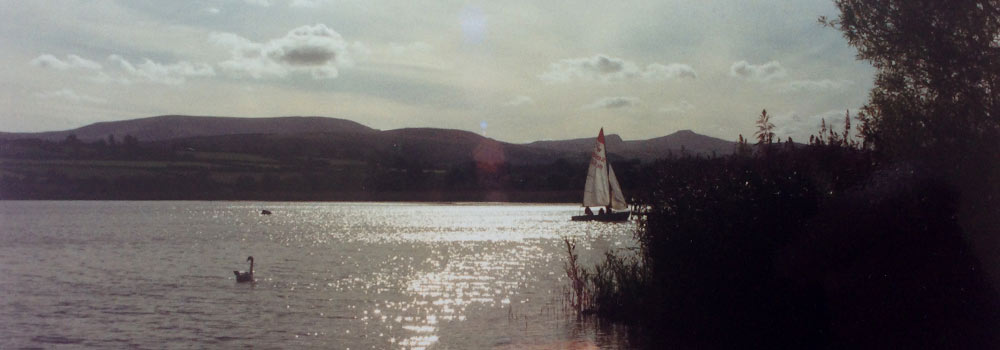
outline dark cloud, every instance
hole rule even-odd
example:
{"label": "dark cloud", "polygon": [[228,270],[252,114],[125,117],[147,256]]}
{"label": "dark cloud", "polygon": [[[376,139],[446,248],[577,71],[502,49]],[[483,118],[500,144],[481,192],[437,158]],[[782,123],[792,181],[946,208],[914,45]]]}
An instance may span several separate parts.
{"label": "dark cloud", "polygon": [[639,75],[639,70],[635,64],[622,59],[599,54],[592,57],[580,58],[564,59],[550,65],[550,69],[539,77],[546,82],[567,82],[576,80],[593,81],[619,81],[633,78]]}
{"label": "dark cloud", "polygon": [[281,51],[275,58],[293,65],[306,66],[313,66],[324,65],[336,59],[337,53],[329,48],[320,46],[304,46],[302,47],[292,47],[285,51]]}
{"label": "dark cloud", "polygon": [[294,71],[302,71],[310,73],[316,79],[337,78],[341,67],[350,66],[355,64],[350,51],[367,51],[360,43],[348,44],[340,34],[323,24],[317,24],[293,29],[283,37],[263,43],[256,43],[235,34],[227,33],[215,33],[210,38],[218,45],[231,48],[231,58],[218,64],[225,70],[232,73],[259,78],[267,76],[284,77]]}
{"label": "dark cloud", "polygon": [[618,96],[614,97],[605,97],[583,107],[586,109],[611,109],[628,108],[638,106],[640,102],[639,98],[635,97]]}
{"label": "dark cloud", "polygon": [[735,77],[748,80],[757,81],[768,81],[784,77],[787,74],[785,70],[778,61],[772,61],[758,65],[753,65],[746,61],[740,61],[733,63],[730,68],[730,74]]}
{"label": "dark cloud", "polygon": [[656,63],[649,64],[645,69],[640,69],[635,63],[619,58],[601,54],[590,57],[565,59],[551,64],[549,70],[539,76],[542,80],[552,83],[560,83],[574,81],[594,81],[609,82],[639,79],[650,81],[664,80],[678,78],[697,78],[697,73],[689,65],[677,63],[664,64]]}

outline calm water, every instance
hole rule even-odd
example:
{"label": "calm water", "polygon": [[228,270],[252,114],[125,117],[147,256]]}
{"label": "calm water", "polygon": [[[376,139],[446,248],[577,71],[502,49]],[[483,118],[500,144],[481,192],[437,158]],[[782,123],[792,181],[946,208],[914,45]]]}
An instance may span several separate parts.
{"label": "calm water", "polygon": [[[630,245],[632,224],[577,223],[568,219],[580,210],[572,205],[452,205],[355,203],[155,202],[0,201],[0,348],[123,347],[154,348],[254,347],[368,349],[567,349],[620,348],[620,331],[597,327],[567,311],[564,304],[566,287],[564,235],[576,238],[582,261],[589,266],[607,250]],[[254,255],[256,284],[236,283],[232,270],[247,270],[246,256]],[[259,216],[261,208],[271,209],[273,216]]]}

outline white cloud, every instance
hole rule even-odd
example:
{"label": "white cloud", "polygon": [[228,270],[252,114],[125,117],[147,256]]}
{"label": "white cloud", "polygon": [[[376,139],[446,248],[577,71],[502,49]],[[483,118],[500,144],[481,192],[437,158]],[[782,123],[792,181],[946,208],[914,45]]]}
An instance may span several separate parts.
{"label": "white cloud", "polygon": [[48,99],[62,99],[77,102],[84,102],[98,104],[102,104],[108,102],[102,98],[77,93],[71,89],[62,89],[59,90],[35,94],[38,97]]}
{"label": "white cloud", "polygon": [[661,107],[659,111],[666,114],[683,113],[689,112],[695,109],[694,105],[684,100],[668,104]]}
{"label": "white cloud", "polygon": [[839,80],[823,79],[821,80],[798,80],[788,82],[779,87],[779,92],[784,93],[790,93],[810,91],[816,91],[839,90],[846,88],[853,85],[853,81],[847,80]]}
{"label": "white cloud", "polygon": [[515,97],[509,101],[504,104],[507,106],[513,106],[534,105],[535,103],[534,101],[530,96],[520,95]]}
{"label": "white cloud", "polygon": [[564,59],[551,64],[548,71],[538,76],[541,80],[552,83],[563,83],[573,81],[594,81],[609,82],[630,80],[640,78],[647,80],[662,80],[678,78],[697,78],[697,73],[689,65],[676,63],[665,65],[658,63],[649,64],[643,71],[635,63],[620,58],[599,54],[591,57]]}
{"label": "white cloud", "polygon": [[[120,71],[112,69],[107,70],[99,63],[74,55],[70,55],[64,60],[49,54],[43,54],[31,61],[31,64],[40,67],[59,70],[84,69],[95,71],[95,74],[87,79],[99,83],[112,83],[129,84],[133,81],[129,77],[144,81],[163,84],[175,85],[184,83],[188,77],[209,77],[215,75],[215,71],[210,65],[203,63],[194,63],[183,61],[171,64],[164,64],[155,62],[149,59],[145,59],[140,63],[134,64],[118,55],[109,55],[108,60],[116,64]],[[91,99],[70,97],[72,91],[60,90],[60,97],[73,100],[95,102]]]}
{"label": "white cloud", "polygon": [[597,100],[583,107],[585,109],[611,109],[628,108],[640,105],[640,100],[636,97],[617,96],[615,97],[605,97]]}
{"label": "white cloud", "polygon": [[30,62],[32,65],[40,67],[61,70],[65,70],[77,68],[95,70],[101,70],[102,66],[97,62],[82,58],[76,55],[68,55],[66,60],[62,60],[50,54],[42,54]]}
{"label": "white cloud", "polygon": [[748,80],[765,82],[784,77],[787,73],[777,60],[758,65],[753,65],[746,61],[739,61],[732,64],[730,68],[730,74],[735,77]]}
{"label": "white cloud", "polygon": [[270,0],[244,0],[245,3],[249,4],[263,7],[267,7],[271,5]]}
{"label": "white cloud", "polygon": [[211,7],[203,9],[204,12],[214,15],[218,14],[222,11],[219,9],[214,7]]}
{"label": "white cloud", "polygon": [[642,74],[643,78],[647,80],[665,80],[677,78],[686,78],[693,79],[697,78],[697,74],[691,66],[685,64],[673,63],[666,65],[654,63],[647,66],[645,70]]}
{"label": "white cloud", "polygon": [[182,61],[171,64],[163,64],[155,62],[149,59],[144,59],[143,62],[135,65],[118,55],[111,55],[108,59],[118,64],[122,70],[131,75],[150,82],[173,85],[181,84],[185,82],[187,77],[207,77],[216,75],[214,69],[209,65],[202,63],[191,63],[186,61]]}
{"label": "white cloud", "polygon": [[353,52],[368,52],[362,43],[349,44],[339,33],[322,24],[295,28],[283,37],[271,40],[265,43],[256,43],[235,34],[227,33],[212,33],[210,40],[221,46],[231,48],[231,59],[219,63],[220,67],[229,72],[239,75],[246,75],[257,79],[270,76],[285,77],[291,72],[308,72],[316,79],[328,79],[338,77],[340,68],[354,66]]}

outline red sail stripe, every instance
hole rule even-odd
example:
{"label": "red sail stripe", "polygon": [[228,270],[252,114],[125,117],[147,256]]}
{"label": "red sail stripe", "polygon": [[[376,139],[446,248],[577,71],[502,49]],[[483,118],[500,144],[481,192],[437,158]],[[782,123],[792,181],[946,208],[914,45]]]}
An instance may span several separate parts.
{"label": "red sail stripe", "polygon": [[603,128],[601,128],[598,136],[597,141],[602,144],[606,143],[605,142],[604,134],[603,132]]}

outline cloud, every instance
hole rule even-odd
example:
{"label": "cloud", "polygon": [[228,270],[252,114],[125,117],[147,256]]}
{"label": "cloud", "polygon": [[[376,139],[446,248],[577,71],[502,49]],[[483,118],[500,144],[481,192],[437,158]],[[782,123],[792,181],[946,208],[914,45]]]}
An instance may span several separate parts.
{"label": "cloud", "polygon": [[784,93],[790,93],[814,91],[841,90],[853,85],[853,81],[847,80],[837,80],[823,79],[821,80],[798,80],[785,83],[778,88],[779,92]]}
{"label": "cloud", "polygon": [[599,54],[591,57],[564,59],[550,65],[549,70],[538,76],[541,80],[552,83],[563,83],[573,81],[591,81],[610,82],[630,80],[640,78],[652,81],[679,78],[696,78],[697,74],[689,65],[676,63],[665,65],[658,63],[649,64],[644,70],[639,68],[635,63],[620,58]]}
{"label": "cloud", "polygon": [[507,106],[514,106],[533,105],[535,104],[534,100],[528,96],[520,95],[515,97],[509,101],[504,104]]}
{"label": "cloud", "polygon": [[144,59],[143,62],[134,65],[119,55],[112,55],[107,59],[117,63],[123,71],[130,75],[150,82],[163,84],[176,85],[184,83],[188,77],[207,77],[215,75],[215,71],[210,65],[202,63],[191,63],[186,61],[182,61],[171,64],[163,64],[155,62],[149,59]]}
{"label": "cloud", "polygon": [[614,81],[628,79],[638,75],[638,69],[635,64],[618,58],[601,55],[597,55],[587,58],[582,58],[564,59],[550,65],[550,69],[539,77],[543,80],[550,82],[568,82],[573,80],[596,81]]}
{"label": "cloud", "polygon": [[329,79],[338,77],[340,68],[354,65],[353,52],[368,52],[362,43],[349,44],[339,33],[322,24],[295,28],[283,37],[263,43],[256,43],[232,33],[213,33],[209,39],[220,46],[227,47],[231,50],[231,59],[218,63],[222,69],[233,74],[249,76],[258,79],[269,76],[284,77],[293,72],[308,72],[316,79]]}
{"label": "cloud", "polygon": [[647,80],[667,80],[677,78],[686,78],[693,79],[697,78],[697,74],[691,66],[685,64],[673,63],[666,65],[654,63],[647,66],[645,70],[642,74],[643,78]]}
{"label": "cloud", "polygon": [[107,102],[105,99],[77,93],[73,90],[69,89],[62,89],[60,90],[35,94],[38,97],[48,99],[61,99],[76,102],[84,102],[98,104],[102,104]]}
{"label": "cloud", "polygon": [[75,55],[68,55],[66,60],[62,60],[50,54],[42,54],[29,63],[35,66],[45,68],[61,70],[75,69],[76,68],[94,70],[101,70],[102,66],[97,62],[85,59]]}
{"label": "cloud", "polygon": [[668,114],[683,113],[691,111],[695,109],[694,105],[686,101],[680,101],[662,106],[659,110],[662,113]]}
{"label": "cloud", "polygon": [[753,65],[746,61],[739,61],[732,64],[730,68],[730,74],[734,77],[748,80],[765,82],[784,77],[787,74],[785,70],[778,61],[772,61],[759,65]]}
{"label": "cloud", "polygon": [[222,11],[219,9],[214,7],[211,7],[203,9],[203,11],[209,14],[215,15],[220,13]]}
{"label": "cloud", "polygon": [[618,96],[616,97],[605,97],[583,107],[585,109],[611,109],[628,108],[640,105],[640,99],[636,97],[630,97]]}
{"label": "cloud", "polygon": [[[215,75],[215,70],[210,65],[203,63],[194,63],[183,61],[171,64],[158,63],[149,59],[144,59],[141,63],[135,64],[118,55],[109,55],[108,60],[116,64],[120,71],[112,69],[106,70],[100,63],[73,55],[69,55],[63,60],[49,54],[43,54],[31,61],[31,64],[40,67],[59,70],[84,69],[95,71],[95,74],[88,79],[98,83],[113,83],[129,84],[133,81],[129,77],[144,81],[162,84],[176,85],[184,83],[188,77],[207,77]],[[76,98],[70,97],[73,91],[59,90],[61,97],[77,101],[84,101],[95,102],[82,97]]]}

